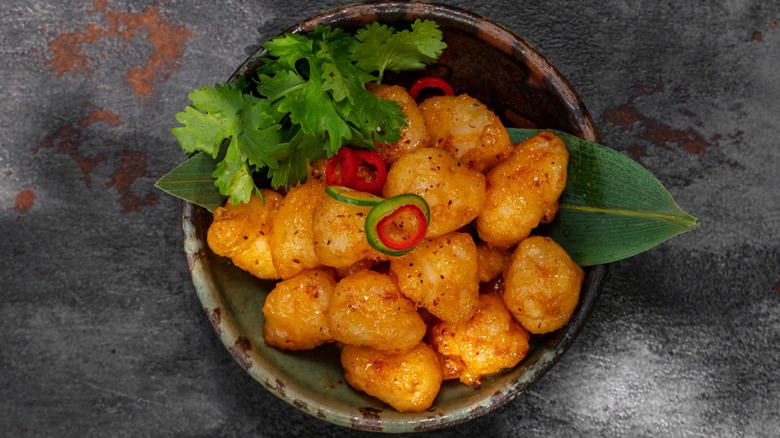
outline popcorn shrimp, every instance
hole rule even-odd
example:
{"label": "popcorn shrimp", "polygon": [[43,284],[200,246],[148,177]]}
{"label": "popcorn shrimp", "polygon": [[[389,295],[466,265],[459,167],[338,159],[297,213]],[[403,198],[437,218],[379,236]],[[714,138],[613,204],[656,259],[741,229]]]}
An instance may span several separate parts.
{"label": "popcorn shrimp", "polygon": [[536,334],[546,333],[562,328],[570,319],[578,303],[580,291],[584,276],[582,268],[572,261],[564,249],[549,237],[532,236],[520,243],[512,255],[509,267],[504,274],[505,279],[503,298],[511,313],[529,332]]}
{"label": "popcorn shrimp", "polygon": [[425,239],[411,252],[402,257],[390,261],[390,272],[397,280],[398,286],[403,294],[440,319],[455,323],[467,320],[473,315],[479,300],[479,284],[477,276],[477,248],[470,235],[463,233],[452,233],[432,239]]}
{"label": "popcorn shrimp", "polygon": [[478,308],[470,320],[458,324],[440,322],[432,326],[429,333],[429,340],[433,348],[443,357],[445,379],[457,378],[466,385],[479,386],[482,376],[498,372],[503,369],[513,367],[523,359],[529,350],[530,333],[516,321],[507,309],[500,294],[496,293],[488,293],[480,295]]}
{"label": "popcorn shrimp", "polygon": [[419,105],[431,139],[432,145],[449,151],[462,163],[469,168],[481,172],[493,167],[511,153],[512,146],[508,133],[499,118],[482,103],[466,94],[456,96],[436,96],[428,98]]}
{"label": "popcorn shrimp", "polygon": [[550,132],[542,132],[518,145],[510,157],[489,171],[487,175],[487,190],[485,207],[478,216],[476,223],[479,237],[493,246],[507,248],[516,244],[528,236],[533,229],[541,223],[551,222],[558,210],[558,200],[566,185],[568,159],[568,152],[562,139]]}
{"label": "popcorn shrimp", "polygon": [[511,252],[507,249],[492,247],[485,242],[478,242],[477,247],[478,275],[478,279],[480,283],[485,283],[500,277],[508,265],[511,257]]}
{"label": "popcorn shrimp", "polygon": [[213,214],[214,219],[207,232],[207,243],[215,254],[230,258],[236,266],[262,279],[277,279],[277,272],[273,262],[269,238],[273,219],[278,210],[283,198],[279,193],[269,189],[261,189],[262,198],[253,194],[248,202],[232,205],[229,199],[225,206],[217,207]]}
{"label": "popcorn shrimp", "polygon": [[422,148],[401,156],[388,173],[383,192],[385,197],[408,193],[414,193],[424,198],[430,207],[431,217],[426,236],[432,238],[457,230],[470,222],[477,217],[485,202],[486,190],[485,178],[481,173],[461,166],[450,152],[436,148]]}
{"label": "popcorn shrimp", "polygon": [[388,165],[392,165],[399,157],[408,152],[423,147],[427,147],[430,141],[426,125],[419,108],[417,104],[403,87],[395,85],[381,85],[372,91],[376,96],[397,102],[401,107],[407,118],[407,125],[401,128],[401,139],[392,144],[376,143],[376,150],[382,157]]}
{"label": "popcorn shrimp", "polygon": [[363,259],[380,260],[386,260],[386,256],[371,247],[365,236],[364,221],[371,207],[356,206],[339,201],[328,196],[324,196],[322,200],[312,213],[312,227],[314,251],[317,257],[323,265],[338,268],[345,268]]}
{"label": "popcorn shrimp", "polygon": [[269,345],[288,350],[302,350],[309,349],[334,340],[330,333],[326,316],[331,294],[336,282],[331,272],[323,269],[314,269],[305,271],[289,279],[278,282],[266,298],[262,310],[266,319],[263,329],[264,338]]}
{"label": "popcorn shrimp", "polygon": [[399,412],[420,412],[430,408],[440,389],[443,378],[441,365],[438,357],[431,347],[421,341],[411,350],[403,354],[386,354],[371,348],[346,345],[341,349],[341,362],[344,369],[346,381],[354,388],[384,401]]}
{"label": "popcorn shrimp", "polygon": [[352,274],[339,281],[335,286],[328,309],[328,324],[331,333],[336,340],[345,344],[371,347],[384,352],[397,353],[409,351],[421,341],[426,331],[426,326],[422,318],[417,312],[413,302],[402,294],[393,280],[384,274],[368,270],[364,270]]}
{"label": "popcorn shrimp", "polygon": [[304,183],[291,188],[285,196],[274,218],[270,236],[270,242],[274,265],[280,278],[285,279],[293,277],[304,270],[319,267],[321,263],[315,252],[312,225],[313,211],[326,196],[325,184],[312,177]]}

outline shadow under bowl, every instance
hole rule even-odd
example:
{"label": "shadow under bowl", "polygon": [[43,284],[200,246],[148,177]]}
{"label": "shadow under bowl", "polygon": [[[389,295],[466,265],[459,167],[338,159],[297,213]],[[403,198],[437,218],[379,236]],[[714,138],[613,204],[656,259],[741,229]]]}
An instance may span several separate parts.
{"label": "shadow under bowl", "polygon": [[[483,415],[503,405],[526,390],[550,370],[570,346],[586,322],[605,280],[607,265],[587,267],[578,307],[568,324],[557,332],[533,337],[529,353],[518,366],[485,378],[479,390],[454,381],[446,381],[432,407],[421,413],[399,413],[376,399],[354,390],[344,381],[338,350],[332,344],[303,352],[285,352],[265,344],[262,333],[264,319],[261,310],[265,297],[274,288],[274,282],[259,280],[233,266],[227,260],[212,254],[206,243],[206,233],[212,219],[210,212],[185,202],[182,215],[184,246],[195,289],[207,316],[224,345],[240,365],[258,382],[284,401],[311,415],[342,426],[371,431],[394,432],[425,431],[462,423]],[[429,3],[391,1],[352,5],[332,10],[306,20],[291,28],[286,32],[306,33],[321,24],[353,30],[375,21],[401,28],[418,18],[435,20],[441,28],[448,47],[436,64],[428,67],[427,71],[395,75],[387,79],[406,87],[417,77],[428,74],[444,77],[458,93],[466,93],[480,100],[501,117],[507,127],[556,129],[596,142],[600,140],[594,124],[583,103],[567,81],[539,52],[505,27],[459,8]],[[261,49],[249,57],[228,80],[233,83],[240,78],[251,79],[266,53]]]}

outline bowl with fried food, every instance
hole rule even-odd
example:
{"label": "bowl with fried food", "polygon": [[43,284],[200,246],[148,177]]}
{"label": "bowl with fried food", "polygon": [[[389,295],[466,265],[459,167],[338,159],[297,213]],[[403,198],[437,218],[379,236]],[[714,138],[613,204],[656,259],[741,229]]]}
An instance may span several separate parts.
{"label": "bowl with fried food", "polygon": [[[511,144],[505,127],[559,130],[598,143],[594,122],[572,86],[543,55],[507,28],[465,10],[432,3],[393,1],[357,4],[328,11],[293,26],[284,33],[305,35],[322,25],[354,32],[374,22],[404,30],[417,20],[433,20],[441,31],[446,47],[435,61],[411,71],[386,72],[381,85],[369,86],[374,95],[397,102],[408,118],[400,140],[388,144],[377,140],[371,158],[360,148],[311,162],[305,180],[284,189],[263,188],[246,203],[226,203],[212,212],[187,202],[182,209],[185,250],[195,288],[206,315],[229,353],[260,385],[294,407],[322,420],[356,429],[385,432],[425,431],[455,425],[482,416],[516,398],[541,378],[569,348],[587,320],[606,277],[606,265],[579,267],[544,231],[544,225],[555,220],[558,199],[566,181],[567,150],[559,138],[547,130],[518,144]],[[240,65],[228,83],[254,83],[269,54],[262,48]],[[360,172],[348,176],[348,169],[359,165],[370,174],[360,187],[345,188]],[[382,162],[381,185],[374,184],[378,171],[372,161],[378,154]],[[410,92],[422,78],[428,81],[422,92]]]}

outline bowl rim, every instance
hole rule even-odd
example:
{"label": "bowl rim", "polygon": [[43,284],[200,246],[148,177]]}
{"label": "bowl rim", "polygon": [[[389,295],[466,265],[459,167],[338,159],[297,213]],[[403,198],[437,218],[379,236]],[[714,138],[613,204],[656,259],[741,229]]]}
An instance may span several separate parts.
{"label": "bowl rim", "polygon": [[[204,209],[185,201],[182,206],[182,236],[188,267],[199,299],[206,315],[224,346],[249,375],[279,398],[300,410],[331,423],[360,430],[388,432],[411,432],[431,430],[463,423],[497,409],[515,398],[550,370],[570,347],[590,316],[607,276],[608,265],[596,265],[587,267],[579,304],[571,321],[559,331],[552,351],[537,360],[529,370],[508,382],[502,389],[476,397],[454,414],[433,413],[429,411],[404,414],[392,413],[379,415],[375,412],[345,412],[326,403],[312,405],[310,392],[293,382],[285,381],[266,369],[268,365],[242,333],[233,316],[221,310],[227,308],[223,297],[212,276],[212,265],[205,239],[210,214]],[[459,7],[429,2],[387,1],[373,1],[342,6],[328,10],[304,20],[283,32],[299,33],[313,30],[315,25],[321,22],[336,23],[342,20],[360,18],[372,21],[379,16],[396,15],[406,17],[423,17],[478,25],[480,30],[478,37],[515,58],[522,57],[543,69],[548,86],[556,91],[567,105],[567,113],[576,117],[573,121],[581,130],[581,136],[587,140],[601,142],[594,123],[581,99],[567,80],[541,53],[516,34],[502,25]],[[265,52],[260,47],[246,59],[229,78],[228,82],[234,82],[257,66]]]}

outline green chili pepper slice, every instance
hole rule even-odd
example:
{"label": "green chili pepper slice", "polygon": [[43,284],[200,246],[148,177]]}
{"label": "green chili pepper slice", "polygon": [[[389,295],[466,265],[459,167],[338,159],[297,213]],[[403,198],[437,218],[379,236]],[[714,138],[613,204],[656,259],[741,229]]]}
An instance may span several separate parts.
{"label": "green chili pepper slice", "polygon": [[325,192],[331,197],[339,201],[358,206],[374,206],[383,201],[383,198],[364,192],[349,188],[350,187],[332,185],[334,186],[327,186]]}
{"label": "green chili pepper slice", "polygon": [[365,224],[366,237],[370,245],[378,251],[391,256],[399,256],[407,253],[413,249],[425,236],[430,219],[430,210],[426,201],[421,197],[415,194],[403,194],[382,200],[372,208],[366,217]]}

